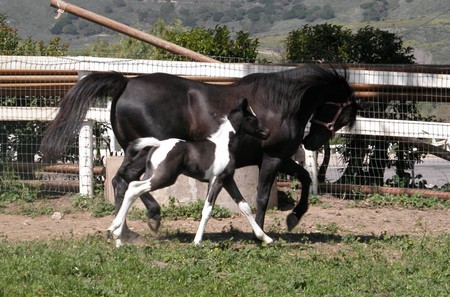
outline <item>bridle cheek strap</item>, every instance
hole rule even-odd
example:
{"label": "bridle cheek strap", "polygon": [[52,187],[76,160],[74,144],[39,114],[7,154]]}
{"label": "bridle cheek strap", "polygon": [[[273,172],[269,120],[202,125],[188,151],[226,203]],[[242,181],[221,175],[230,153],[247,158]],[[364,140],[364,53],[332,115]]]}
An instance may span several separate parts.
{"label": "bridle cheek strap", "polygon": [[343,103],[327,102],[323,103],[333,105],[338,107],[338,109],[332,121],[327,123],[316,119],[314,117],[311,121],[311,123],[315,123],[324,126],[327,130],[331,132],[332,136],[334,136],[335,132],[335,126],[336,122],[344,109],[348,106],[352,104],[352,101],[348,101]]}

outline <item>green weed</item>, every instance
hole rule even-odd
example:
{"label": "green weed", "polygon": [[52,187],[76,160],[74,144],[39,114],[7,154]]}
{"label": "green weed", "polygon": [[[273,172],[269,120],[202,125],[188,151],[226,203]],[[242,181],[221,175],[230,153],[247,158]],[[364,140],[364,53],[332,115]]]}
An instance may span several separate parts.
{"label": "green weed", "polygon": [[434,197],[425,197],[421,194],[409,195],[373,194],[366,196],[365,202],[373,206],[399,206],[415,208],[441,208],[450,206],[450,200],[445,200]]}
{"label": "green weed", "polygon": [[[179,205],[174,197],[169,197],[169,202],[167,206],[162,205],[161,212],[163,218],[171,219],[175,219],[192,218],[198,221],[201,217],[204,204],[204,200],[198,200],[195,202],[185,205]],[[219,205],[215,205],[213,210],[212,217],[217,218],[227,218],[232,216],[232,212],[225,208]]]}

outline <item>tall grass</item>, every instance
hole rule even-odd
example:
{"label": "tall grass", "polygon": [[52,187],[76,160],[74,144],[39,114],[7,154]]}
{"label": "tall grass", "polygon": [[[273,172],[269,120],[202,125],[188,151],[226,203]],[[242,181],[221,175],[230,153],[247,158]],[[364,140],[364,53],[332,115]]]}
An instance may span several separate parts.
{"label": "tall grass", "polygon": [[264,246],[251,242],[234,239],[218,242],[205,241],[201,247],[184,242],[179,234],[172,234],[170,240],[149,239],[143,246],[126,245],[118,249],[100,237],[88,237],[81,239],[60,239],[47,242],[38,241],[14,244],[5,239],[0,244],[0,296],[450,296],[450,261],[450,235],[418,237],[391,237],[387,236],[368,238],[364,240],[349,237],[323,243],[306,240],[298,233],[298,240],[286,242],[282,239],[276,244]]}

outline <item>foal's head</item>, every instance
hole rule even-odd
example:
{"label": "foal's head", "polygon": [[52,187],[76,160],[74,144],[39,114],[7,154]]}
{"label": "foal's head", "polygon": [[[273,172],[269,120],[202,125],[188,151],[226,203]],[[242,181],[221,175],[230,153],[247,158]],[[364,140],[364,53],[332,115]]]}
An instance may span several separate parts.
{"label": "foal's head", "polygon": [[234,108],[228,113],[227,117],[237,134],[241,133],[245,133],[260,139],[264,140],[268,138],[270,134],[269,130],[262,127],[251,107],[249,107],[247,98],[244,98],[239,101],[238,105]]}

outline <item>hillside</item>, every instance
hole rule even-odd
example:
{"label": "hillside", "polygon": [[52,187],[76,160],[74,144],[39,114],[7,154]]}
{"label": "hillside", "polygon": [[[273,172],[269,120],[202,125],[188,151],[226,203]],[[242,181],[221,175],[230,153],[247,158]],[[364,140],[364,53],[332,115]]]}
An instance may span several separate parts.
{"label": "hillside", "polygon": [[[67,0],[67,2],[142,30],[150,28],[158,18],[164,18],[168,23],[179,18],[185,26],[196,26],[213,27],[217,25],[227,25],[231,31],[245,31],[258,38],[261,44],[259,51],[265,55],[276,56],[280,54],[283,42],[288,32],[308,24],[312,25],[326,22],[340,25],[355,30],[368,25],[392,32],[402,37],[405,45],[413,47],[419,63],[434,64],[450,64],[450,10],[447,0],[342,0],[338,1],[324,0],[305,0],[301,1],[287,0],[203,0],[181,1],[159,0]],[[64,42],[70,43],[72,54],[80,53],[83,47],[97,39],[113,39],[118,37],[114,32],[66,13],[59,19],[55,21],[56,10],[50,7],[50,0],[26,0],[16,1],[0,0],[1,7],[0,12],[7,15],[11,25],[18,28],[22,38],[31,37],[35,40],[49,40],[60,35]]]}

